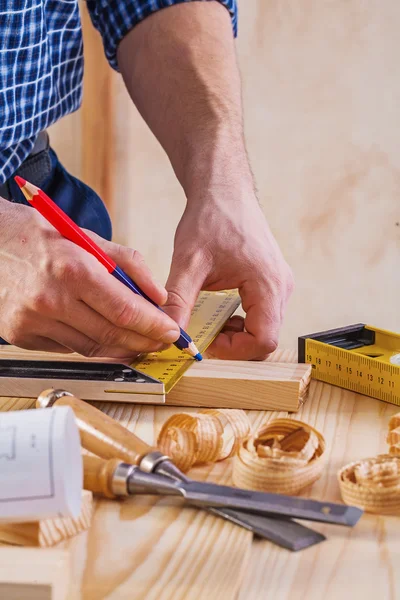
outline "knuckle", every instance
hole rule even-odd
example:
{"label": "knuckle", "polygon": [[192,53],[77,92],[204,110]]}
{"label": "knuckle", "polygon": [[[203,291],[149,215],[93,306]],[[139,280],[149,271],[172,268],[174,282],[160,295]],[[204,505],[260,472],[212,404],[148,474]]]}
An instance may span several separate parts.
{"label": "knuckle", "polygon": [[55,295],[44,289],[39,289],[34,292],[31,296],[29,302],[29,306],[32,311],[36,313],[43,314],[54,314],[57,310],[59,313],[59,303],[56,298]]}
{"label": "knuckle", "polygon": [[139,264],[145,263],[144,257],[143,256],[140,252],[136,250],[131,248],[127,248],[128,253],[128,257],[129,255],[131,261],[137,263],[141,263]]}
{"label": "knuckle", "polygon": [[139,264],[144,263],[144,259],[140,252],[130,247],[123,246],[116,243],[115,248],[115,252],[116,256],[121,258],[127,261],[132,263]]}
{"label": "knuckle", "polygon": [[24,308],[16,308],[9,314],[8,323],[8,334],[6,334],[7,340],[11,345],[21,345],[26,337],[29,332],[30,334],[29,319],[27,312]]}
{"label": "knuckle", "polygon": [[282,273],[278,271],[274,271],[274,272],[269,273],[269,284],[271,288],[275,291],[275,293],[281,290],[284,286],[284,277]]}
{"label": "knuckle", "polygon": [[260,355],[264,357],[263,359],[264,359],[278,348],[278,340],[270,338],[263,340],[259,343]]}
{"label": "knuckle", "polygon": [[120,331],[115,327],[106,327],[108,328],[103,328],[99,334],[98,339],[100,345],[108,347],[119,346],[123,347],[125,344],[124,336],[122,336]]}
{"label": "knuckle", "polygon": [[4,337],[9,344],[13,346],[21,346],[24,342],[24,337],[21,330],[16,329],[12,328],[4,333]]}
{"label": "knuckle", "polygon": [[82,355],[88,358],[99,356],[101,355],[101,345],[92,340],[88,340],[80,347],[79,352]]}
{"label": "knuckle", "polygon": [[168,297],[167,302],[168,306],[174,307],[182,309],[186,307],[186,302],[183,295],[183,290],[181,291],[176,287],[168,289]]}
{"label": "knuckle", "polygon": [[117,326],[126,329],[132,328],[132,326],[136,326],[140,321],[140,311],[135,303],[123,303],[119,302],[118,306],[115,310],[115,316],[114,321]]}
{"label": "knuckle", "polygon": [[83,262],[74,258],[64,258],[54,262],[53,266],[54,274],[57,280],[64,282],[68,285],[81,281],[85,274],[86,270]]}

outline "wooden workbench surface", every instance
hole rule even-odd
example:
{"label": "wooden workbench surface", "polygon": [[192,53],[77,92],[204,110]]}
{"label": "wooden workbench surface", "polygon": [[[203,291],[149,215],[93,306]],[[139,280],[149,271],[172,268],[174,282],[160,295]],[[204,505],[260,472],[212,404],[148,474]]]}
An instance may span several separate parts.
{"label": "wooden workbench surface", "polygon": [[[354,529],[311,524],[327,536],[327,541],[299,553],[291,553],[266,541],[255,540],[251,533],[200,510],[175,507],[169,499],[139,497],[120,503],[98,499],[91,529],[57,548],[33,550],[39,552],[67,554],[72,561],[73,574],[69,598],[76,600],[195,600],[268,600],[306,600],[368,599],[395,600],[400,597],[400,519],[396,517],[379,517],[364,515]],[[303,495],[330,501],[341,501],[336,476],[338,468],[355,459],[371,456],[386,451],[385,437],[390,416],[399,411],[398,407],[313,381],[307,402],[295,417],[308,422],[324,434],[327,444],[327,462],[322,477]],[[183,409],[103,403],[97,405],[149,442],[153,442],[162,424],[169,415]],[[191,475],[195,478],[230,483],[230,462],[226,461],[213,466],[193,469]],[[32,400],[0,398],[0,411],[32,407]],[[269,419],[288,414],[257,411],[248,411],[251,422],[256,426]],[[272,360],[289,361],[295,359],[292,353],[277,351]],[[4,546],[0,552],[0,565],[5,550]],[[29,565],[20,566],[29,570]]]}

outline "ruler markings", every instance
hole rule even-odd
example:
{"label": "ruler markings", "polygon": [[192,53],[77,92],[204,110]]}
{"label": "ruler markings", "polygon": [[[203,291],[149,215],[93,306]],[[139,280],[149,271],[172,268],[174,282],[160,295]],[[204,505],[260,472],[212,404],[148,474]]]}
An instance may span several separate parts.
{"label": "ruler markings", "polygon": [[[198,347],[202,354],[212,342],[240,304],[240,298],[236,290],[231,290],[224,292],[202,292],[193,308],[188,332]],[[130,366],[164,383],[165,392],[169,392],[188,368],[193,364],[193,360],[184,352],[173,346],[166,351],[148,354],[144,357],[140,357]]]}
{"label": "ruler markings", "polygon": [[311,339],[306,339],[306,362],[312,365],[312,377],[319,380],[379,399],[388,401],[400,406],[400,367],[352,352]]}

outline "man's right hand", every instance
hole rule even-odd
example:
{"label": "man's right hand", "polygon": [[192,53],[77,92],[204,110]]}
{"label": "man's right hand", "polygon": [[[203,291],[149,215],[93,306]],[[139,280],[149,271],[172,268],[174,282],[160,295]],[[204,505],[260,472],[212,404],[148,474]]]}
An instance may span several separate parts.
{"label": "man's right hand", "polygon": [[[101,356],[115,358],[126,358],[136,353],[160,350],[177,340],[180,332],[177,324],[169,317],[146,300],[132,292],[108,273],[106,269],[91,255],[63,237],[36,211],[30,207],[19,205],[0,199],[0,336],[11,344],[27,349],[60,352],[76,352],[88,357]],[[159,306],[167,301],[167,291],[155,281],[139,253],[131,249],[105,240],[92,232],[84,230]]]}

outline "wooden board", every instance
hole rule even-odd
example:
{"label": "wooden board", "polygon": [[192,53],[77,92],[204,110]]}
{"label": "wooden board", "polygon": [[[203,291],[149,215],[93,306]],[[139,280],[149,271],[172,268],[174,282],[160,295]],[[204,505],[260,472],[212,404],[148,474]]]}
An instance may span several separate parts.
{"label": "wooden board", "polygon": [[[254,540],[251,534],[202,511],[178,507],[169,499],[158,499],[142,496],[120,503],[103,500],[97,501],[91,529],[63,544],[69,551],[71,562],[70,599],[77,600],[201,600],[208,597],[217,600],[298,600],[303,599],[352,600],[356,598],[394,600],[400,596],[400,570],[398,566],[398,541],[400,537],[400,519],[364,515],[354,530],[312,523],[312,527],[326,533],[327,541],[303,552],[292,554],[267,542]],[[327,444],[327,461],[322,478],[302,495],[330,501],[341,501],[336,476],[337,469],[351,460],[379,453],[388,448],[385,441],[389,419],[399,408],[312,380],[308,400],[294,417],[301,419],[316,427],[324,434]],[[169,416],[182,408],[99,403],[99,407],[150,443],[154,442],[162,425]],[[195,478],[224,483],[231,483],[231,462],[224,461],[211,466],[197,467],[189,473]],[[286,412],[247,411],[254,428],[277,416],[287,416]],[[32,405],[32,400],[1,398],[0,410],[21,409]],[[271,360],[294,360],[294,354],[278,351]],[[10,554],[0,555],[0,570],[3,559],[11,562]],[[36,549],[37,556],[54,549]],[[192,407],[187,412],[197,412]]]}
{"label": "wooden board", "polygon": [[266,410],[278,410],[297,411],[307,398],[311,374],[311,366],[307,364],[263,362],[205,360],[200,363],[195,364],[188,370],[183,378],[168,394],[166,400],[166,405],[177,406],[234,408]]}
{"label": "wooden board", "polygon": [[93,498],[91,492],[84,490],[82,494],[82,505],[81,514],[76,518],[59,518],[45,519],[40,521],[24,523],[0,523],[0,542],[21,546],[48,547],[53,546],[63,541],[88,529],[91,523],[93,510]]}
{"label": "wooden board", "polygon": [[[165,397],[165,404],[172,406],[235,408],[267,410],[280,410],[297,411],[307,397],[311,373],[311,365],[284,362],[280,363],[268,361],[258,362],[211,360],[206,359],[199,363],[193,363],[173,389]],[[24,351],[14,347],[0,347],[0,358],[14,358],[56,360],[83,360],[81,356]],[[91,391],[92,383],[88,382],[77,392],[66,382],[65,389],[84,399],[102,397],[116,401],[99,392],[97,386],[95,392]],[[13,383],[0,379],[0,396],[9,395],[12,384],[16,396],[23,394],[22,389],[26,391],[30,384],[24,379],[21,390]],[[126,402],[144,402],[144,400],[129,394],[118,394]],[[145,403],[154,404],[163,403],[163,397],[149,396],[145,398]],[[42,388],[37,394],[47,388],[52,387],[50,383]],[[58,389],[59,385],[54,384]]]}
{"label": "wooden board", "polygon": [[0,546],[0,600],[67,600],[70,587],[71,566],[69,549],[48,549],[16,548]]}

